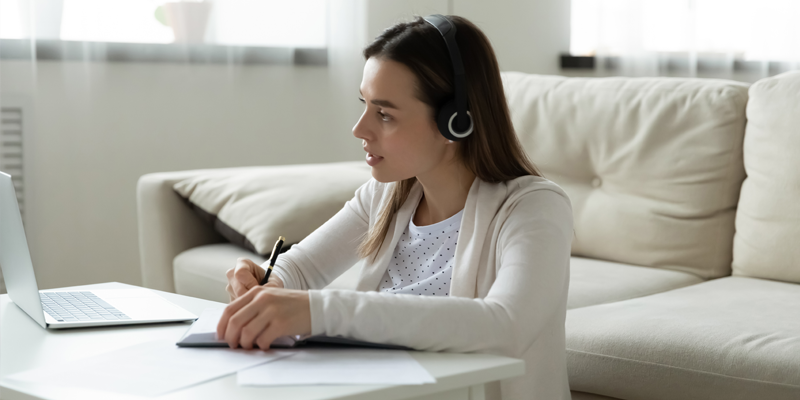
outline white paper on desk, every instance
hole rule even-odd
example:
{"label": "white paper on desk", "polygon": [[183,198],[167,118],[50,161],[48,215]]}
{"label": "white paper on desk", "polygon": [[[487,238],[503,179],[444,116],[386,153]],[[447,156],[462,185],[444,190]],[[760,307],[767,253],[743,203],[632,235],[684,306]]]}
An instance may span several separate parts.
{"label": "white paper on desk", "polygon": [[435,383],[436,379],[405,350],[368,349],[313,348],[287,350],[295,355],[269,363],[242,370],[237,373],[237,381],[239,385],[254,386],[344,384],[384,384],[409,385]]}
{"label": "white paper on desk", "polygon": [[268,350],[270,351],[217,348],[178,348],[172,340],[160,340],[142,343],[106,353],[70,362],[33,369],[7,376],[8,379],[45,385],[78,387],[143,396],[156,396],[233,373],[239,370],[293,355],[290,351]]}

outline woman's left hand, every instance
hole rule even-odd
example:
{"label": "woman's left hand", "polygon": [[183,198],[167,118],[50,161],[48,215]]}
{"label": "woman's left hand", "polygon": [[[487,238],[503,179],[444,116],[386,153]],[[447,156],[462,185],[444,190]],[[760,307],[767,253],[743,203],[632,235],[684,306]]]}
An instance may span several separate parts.
{"label": "woman's left hand", "polygon": [[309,295],[308,291],[261,286],[255,286],[243,295],[234,300],[225,308],[217,327],[217,337],[225,340],[231,348],[236,348],[240,345],[246,349],[252,349],[254,344],[263,350],[267,350],[272,342],[278,337],[286,335],[305,335],[311,332],[311,324]]}

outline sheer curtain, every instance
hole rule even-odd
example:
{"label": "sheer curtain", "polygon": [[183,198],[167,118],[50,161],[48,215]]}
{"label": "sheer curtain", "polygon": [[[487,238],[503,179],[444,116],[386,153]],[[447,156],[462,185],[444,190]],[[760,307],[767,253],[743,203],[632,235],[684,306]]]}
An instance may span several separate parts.
{"label": "sheer curtain", "polygon": [[751,82],[789,70],[800,69],[800,1],[794,0],[572,0],[571,54],[576,55],[594,55],[598,75],[649,76],[678,76],[724,78]]}
{"label": "sheer curtain", "polygon": [[174,42],[173,26],[165,25],[158,9],[170,3],[199,4],[195,1],[159,0],[0,0],[0,98],[3,126],[0,144],[0,171],[10,172],[16,179],[28,242],[41,289],[110,281],[140,284],[135,184],[140,176],[153,172],[227,167],[355,160],[363,152],[350,131],[363,107],[356,99],[363,63],[359,52],[365,38],[359,37],[366,8],[361,0],[207,0],[210,10],[203,42]]}
{"label": "sheer curtain", "polygon": [[[31,212],[25,207],[29,204],[24,200],[31,195],[31,189],[25,187],[25,171],[30,168],[32,157],[26,143],[30,138],[22,133],[26,131],[32,131],[33,119],[29,112],[24,112],[33,108],[30,94],[36,91],[36,65],[34,31],[34,5],[32,0],[16,1],[0,0],[0,38],[9,39],[0,44],[0,170],[12,176],[23,222],[27,228],[31,219]],[[0,294],[6,293],[6,285],[0,271]]]}

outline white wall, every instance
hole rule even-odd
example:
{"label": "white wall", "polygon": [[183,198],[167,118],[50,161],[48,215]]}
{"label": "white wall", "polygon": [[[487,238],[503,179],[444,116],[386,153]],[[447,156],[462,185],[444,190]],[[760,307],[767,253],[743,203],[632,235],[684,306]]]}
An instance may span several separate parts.
{"label": "white wall", "polygon": [[138,177],[149,172],[199,168],[355,160],[362,152],[346,121],[330,105],[342,101],[331,94],[326,68],[278,66],[238,67],[129,63],[38,62],[34,102],[36,114],[34,135],[26,145],[36,154],[30,169],[26,172],[28,232],[40,285],[50,287],[103,281],[140,282],[136,223],[135,188]]}
{"label": "white wall", "polygon": [[[366,0],[332,0],[330,67],[190,65],[155,63],[38,62],[34,71],[28,62],[0,61],[0,92],[25,92],[31,96],[35,110],[35,132],[27,146],[33,151],[27,176],[28,237],[41,288],[114,281],[141,285],[138,252],[135,192],[137,177],[150,172],[202,168],[358,160],[364,158],[360,142],[350,132],[364,107],[356,100],[363,66],[361,50],[366,43],[397,20],[416,14],[452,13],[466,17],[483,29],[493,43],[502,69],[557,75],[558,53],[569,49],[569,2],[565,0],[505,1],[457,0],[414,1]],[[18,77],[35,75],[34,89],[22,84]]]}
{"label": "white wall", "polygon": [[559,53],[569,52],[570,22],[570,0],[536,0],[532,1],[518,0],[492,1],[470,0],[455,0],[454,5],[454,14],[465,17],[480,27],[492,43],[501,71],[517,71],[540,74],[560,75],[559,62]]}
{"label": "white wall", "polygon": [[495,51],[501,70],[511,70],[531,73],[560,75],[559,62],[559,53],[569,52],[570,18],[570,0],[504,0],[496,1],[474,0],[395,0],[393,1],[370,1],[368,5],[368,38],[374,38],[384,29],[401,20],[409,20],[412,14],[425,15],[434,13],[459,15],[468,19],[479,27],[487,35]]}

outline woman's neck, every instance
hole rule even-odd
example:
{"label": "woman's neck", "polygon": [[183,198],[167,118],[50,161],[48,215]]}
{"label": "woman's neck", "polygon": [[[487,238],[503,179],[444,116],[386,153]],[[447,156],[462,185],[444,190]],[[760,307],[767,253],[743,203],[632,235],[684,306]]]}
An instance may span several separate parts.
{"label": "woman's neck", "polygon": [[423,188],[423,195],[413,217],[414,224],[418,226],[430,225],[443,221],[457,213],[464,208],[469,191],[475,179],[475,175],[461,163],[454,163],[431,171],[423,176],[416,176]]}

